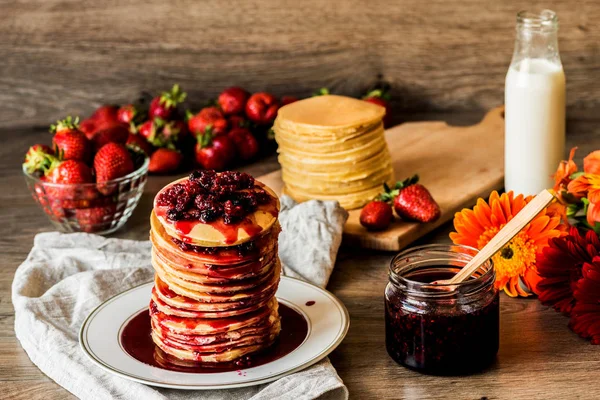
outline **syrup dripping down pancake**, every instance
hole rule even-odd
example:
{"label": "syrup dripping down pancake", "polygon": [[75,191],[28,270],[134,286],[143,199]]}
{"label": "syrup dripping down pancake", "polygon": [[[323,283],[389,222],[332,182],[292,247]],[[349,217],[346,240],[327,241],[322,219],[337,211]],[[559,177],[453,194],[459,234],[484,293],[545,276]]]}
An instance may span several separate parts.
{"label": "syrup dripping down pancake", "polygon": [[[246,336],[259,335],[265,335],[271,332],[273,325],[265,324],[261,324],[219,334],[213,335],[190,335],[180,334],[163,329],[152,320],[151,321],[152,329],[161,331],[161,336],[167,336],[172,340],[188,344],[197,345],[204,345],[234,341]],[[280,322],[275,320],[274,324]]]}
{"label": "syrup dripping down pancake", "polygon": [[153,332],[152,336],[155,343],[162,351],[172,356],[182,360],[193,361],[205,363],[223,363],[235,360],[249,354],[254,353],[267,348],[275,342],[277,335],[274,335],[268,339],[268,341],[258,344],[227,350],[220,353],[206,353],[192,352],[167,346],[157,338],[156,339]]}
{"label": "syrup dripping down pancake", "polygon": [[278,259],[275,259],[273,271],[266,276],[266,279],[262,278],[261,282],[255,286],[246,290],[237,291],[229,290],[218,293],[210,293],[202,290],[208,289],[202,285],[180,279],[163,271],[158,265],[154,265],[156,273],[162,281],[166,283],[171,290],[183,296],[206,303],[223,303],[246,300],[256,296],[268,290],[277,284],[280,278],[281,267]]}
{"label": "syrup dripping down pancake", "polygon": [[174,349],[192,352],[209,353],[221,353],[226,350],[269,342],[280,332],[280,321],[275,321],[272,325],[265,328],[265,329],[254,334],[243,335],[238,338],[233,338],[229,340],[200,345],[193,342],[180,341],[176,337],[169,335],[166,331],[158,329],[153,329],[153,340],[158,340],[166,347],[170,347]]}
{"label": "syrup dripping down pancake", "polygon": [[203,264],[199,267],[194,267],[191,263],[182,265],[171,258],[170,258],[157,247],[153,247],[152,252],[152,263],[159,263],[161,268],[170,274],[194,282],[205,284],[222,284],[226,283],[233,284],[237,282],[241,283],[250,279],[261,277],[268,273],[273,261],[277,256],[277,246],[274,246],[273,252],[266,254],[258,260],[229,266],[218,266],[210,264]]}
{"label": "syrup dripping down pancake", "polygon": [[271,297],[267,296],[263,298],[251,303],[247,306],[229,310],[207,312],[190,310],[172,306],[168,304],[159,297],[155,288],[154,287],[151,298],[158,310],[165,314],[188,318],[223,318],[232,317],[248,313],[254,311],[258,308],[265,306],[269,302]]}
{"label": "syrup dripping down pancake", "polygon": [[226,293],[235,293],[251,289],[259,285],[270,278],[276,268],[277,261],[277,257],[273,257],[253,275],[247,273],[248,278],[237,280],[220,280],[216,282],[212,281],[207,282],[206,276],[187,271],[183,271],[172,268],[169,262],[164,262],[153,250],[151,262],[155,270],[160,271],[168,276],[169,280],[189,289],[200,292],[213,294]]}
{"label": "syrup dripping down pancake", "polygon": [[[229,266],[259,260],[267,254],[272,253],[280,231],[280,227],[277,222],[268,230],[252,241],[250,250],[246,251],[239,251],[246,246],[251,244],[246,242],[243,246],[235,246],[216,248],[210,248],[211,252],[205,252],[185,251],[180,248],[167,233],[153,212],[150,219],[151,223],[151,232],[150,237],[153,247],[157,248],[176,264],[185,267],[192,264],[192,268],[202,268],[202,264]],[[205,274],[210,275],[209,271]],[[199,249],[203,249],[200,245]]]}
{"label": "syrup dripping down pancake", "polygon": [[278,198],[271,189],[259,182],[255,181],[255,188],[241,190],[239,192],[263,190],[269,194],[269,203],[257,204],[255,208],[239,222],[227,225],[222,218],[209,222],[181,220],[173,221],[167,218],[168,207],[159,205],[161,196],[173,186],[185,182],[189,178],[183,178],[167,185],[155,196],[153,214],[169,236],[190,244],[207,247],[229,247],[245,243],[265,234],[276,224],[280,206]]}
{"label": "syrup dripping down pancake", "polygon": [[[215,302],[208,303],[197,300],[175,292],[164,283],[157,274],[155,277],[155,290],[157,297],[169,306],[175,308],[182,310],[194,311],[206,313],[217,313],[223,311],[232,311],[254,307],[273,297],[278,287],[278,282],[257,293],[253,296],[242,300],[225,302],[221,303]],[[213,319],[216,315],[206,317]]]}
{"label": "syrup dripping down pancake", "polygon": [[261,324],[271,324],[279,318],[277,313],[278,305],[276,299],[272,299],[267,305],[249,313],[233,317],[215,319],[193,318],[185,318],[165,314],[159,311],[151,305],[151,318],[156,325],[171,332],[186,335],[213,335],[223,333]]}

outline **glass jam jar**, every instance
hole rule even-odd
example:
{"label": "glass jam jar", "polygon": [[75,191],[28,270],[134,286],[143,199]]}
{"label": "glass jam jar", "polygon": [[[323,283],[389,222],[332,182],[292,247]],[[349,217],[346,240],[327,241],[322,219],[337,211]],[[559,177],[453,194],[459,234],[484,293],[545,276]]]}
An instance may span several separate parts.
{"label": "glass jam jar", "polygon": [[386,347],[389,355],[400,364],[423,373],[439,375],[458,375],[476,372],[491,364],[495,359],[499,346],[499,293],[494,286],[495,274],[491,260],[486,263],[469,279],[454,285],[432,284],[436,281],[449,279],[468,263],[477,250],[469,247],[457,245],[428,245],[409,249],[395,256],[391,262],[389,274],[389,282],[385,291],[385,309]]}

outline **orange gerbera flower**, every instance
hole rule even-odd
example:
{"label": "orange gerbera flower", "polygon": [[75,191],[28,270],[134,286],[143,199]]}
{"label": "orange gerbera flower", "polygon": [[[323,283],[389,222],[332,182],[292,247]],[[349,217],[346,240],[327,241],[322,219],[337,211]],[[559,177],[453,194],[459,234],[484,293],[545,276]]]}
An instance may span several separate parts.
{"label": "orange gerbera flower", "polygon": [[577,147],[573,147],[570,152],[570,155],[568,161],[564,160],[560,162],[556,172],[553,176],[555,183],[553,190],[557,193],[562,189],[566,187],[570,181],[570,176],[578,171],[577,166],[573,160]]}
{"label": "orange gerbera flower", "polygon": [[[566,228],[561,222],[561,217],[554,206],[543,211],[502,249],[492,258],[496,273],[496,287],[504,291],[511,297],[521,296],[525,297],[536,291],[537,284],[540,279],[536,266],[537,259],[542,249],[548,245],[548,240],[565,234]],[[514,197],[513,192],[505,193],[500,195],[495,191],[490,194],[488,202],[480,198],[473,209],[464,209],[460,212],[455,214],[454,225],[456,231],[450,234],[451,240],[456,244],[468,245],[479,249],[483,248],[507,222],[511,220],[533,197],[531,196],[524,198],[522,194]]]}
{"label": "orange gerbera flower", "polygon": [[585,173],[589,174],[593,174],[600,175],[600,150],[596,150],[589,154],[584,158],[583,163]]}
{"label": "orange gerbera flower", "polygon": [[578,197],[586,197],[592,203],[596,204],[600,203],[600,175],[584,173],[584,174],[571,181],[568,185],[568,192]]}

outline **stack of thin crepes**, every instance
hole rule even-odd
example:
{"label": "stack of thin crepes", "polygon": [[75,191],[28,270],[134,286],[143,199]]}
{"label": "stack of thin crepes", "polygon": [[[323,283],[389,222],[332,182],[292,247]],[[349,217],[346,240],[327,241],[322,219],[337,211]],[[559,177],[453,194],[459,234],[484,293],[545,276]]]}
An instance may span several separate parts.
{"label": "stack of thin crepes", "polygon": [[281,165],[284,187],[283,191],[297,201],[304,201],[309,199],[336,200],[347,210],[361,207],[381,192],[383,183],[392,183],[394,173],[391,159],[384,136],[383,118],[385,114],[384,108],[374,104],[343,96],[327,95],[314,97],[292,103],[281,108],[274,124],[275,137],[279,147],[279,161]]}
{"label": "stack of thin crepes", "polygon": [[272,191],[246,174],[199,171],[170,184],[157,193],[151,218],[152,263],[156,273],[150,308],[153,341],[158,346],[154,357],[159,363],[189,366],[199,363],[220,363],[243,359],[250,354],[264,349],[274,342],[280,332],[280,321],[275,294],[279,283],[281,266],[278,256],[278,236],[280,229],[277,219],[280,204]]}

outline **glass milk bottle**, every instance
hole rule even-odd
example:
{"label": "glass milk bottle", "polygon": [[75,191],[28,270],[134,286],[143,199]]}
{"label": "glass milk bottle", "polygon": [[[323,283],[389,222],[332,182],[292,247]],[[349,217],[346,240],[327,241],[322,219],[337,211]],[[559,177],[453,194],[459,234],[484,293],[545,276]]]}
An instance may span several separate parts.
{"label": "glass milk bottle", "polygon": [[505,88],[505,189],[516,194],[532,195],[553,186],[552,175],[563,158],[565,149],[565,78],[560,58],[557,39],[558,19],[553,11],[545,10],[540,13],[534,13],[523,11],[517,14],[516,40],[513,57],[506,77]]}

